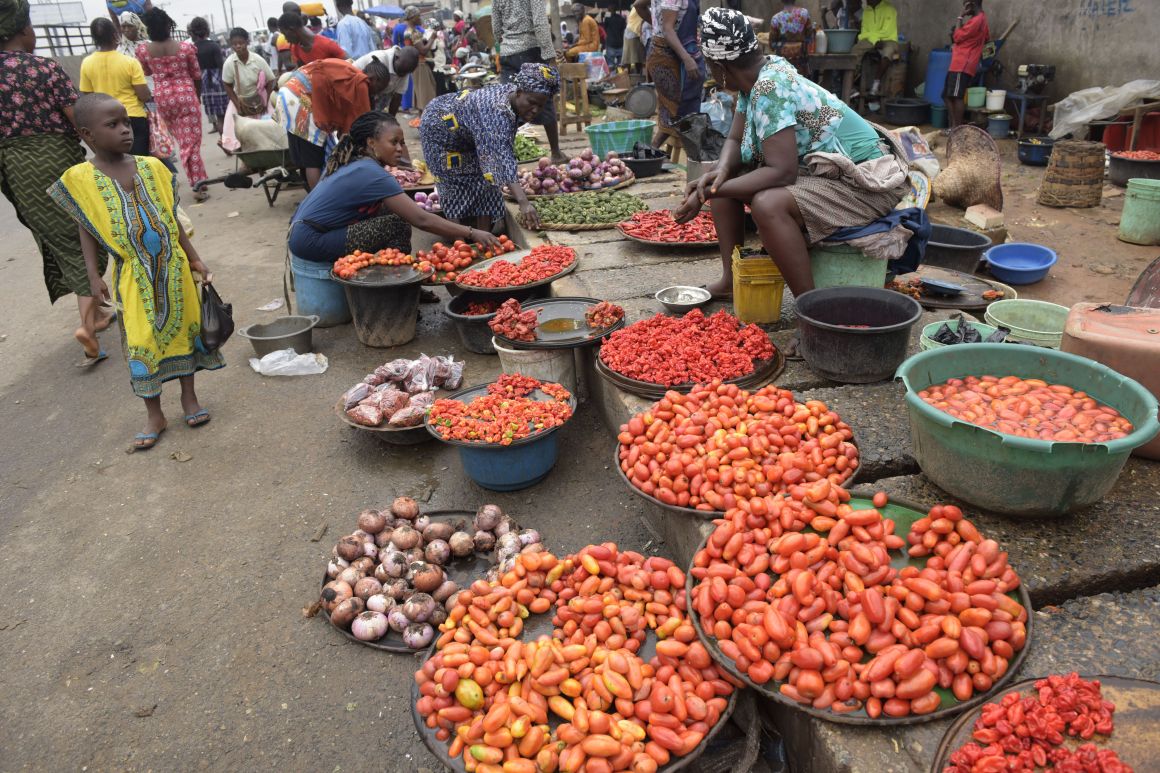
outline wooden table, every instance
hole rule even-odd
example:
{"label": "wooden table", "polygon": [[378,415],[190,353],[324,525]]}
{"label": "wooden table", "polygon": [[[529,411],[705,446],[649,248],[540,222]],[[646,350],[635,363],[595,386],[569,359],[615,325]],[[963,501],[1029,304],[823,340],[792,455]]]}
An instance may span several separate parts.
{"label": "wooden table", "polygon": [[811,71],[818,73],[818,80],[825,87],[824,75],[828,72],[837,71],[842,72],[842,84],[840,96],[843,102],[849,104],[853,88],[855,71],[860,60],[855,54],[814,54],[809,56],[808,66]]}

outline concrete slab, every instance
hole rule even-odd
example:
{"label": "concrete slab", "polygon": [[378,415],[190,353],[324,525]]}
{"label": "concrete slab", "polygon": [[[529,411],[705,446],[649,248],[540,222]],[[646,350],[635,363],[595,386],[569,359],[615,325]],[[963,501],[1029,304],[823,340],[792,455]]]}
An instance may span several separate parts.
{"label": "concrete slab", "polygon": [[885,382],[880,384],[844,386],[806,390],[797,395],[799,400],[819,399],[836,412],[853,428],[860,455],[859,481],[868,482],[887,476],[919,472],[912,454],[908,420],[904,400],[905,388],[900,384]]}
{"label": "concrete slab", "polygon": [[[1034,632],[1028,659],[1017,678],[1031,678],[1051,673],[1104,674],[1155,680],[1160,674],[1160,640],[1154,634],[1154,614],[1160,602],[1160,585],[1127,593],[1106,593],[1070,601],[1059,607],[1050,607],[1036,612]],[[894,730],[854,727],[808,719],[802,714],[779,704],[764,704],[786,741],[794,771],[801,773],[927,773],[938,745],[952,719]]]}
{"label": "concrete slab", "polygon": [[[1009,553],[1012,565],[1018,568],[1036,606],[1056,603],[1086,594],[1143,587],[1160,582],[1160,539],[1155,530],[1160,518],[1160,464],[1131,457],[1114,488],[1097,505],[1064,518],[1043,521],[1019,520],[980,511],[965,503],[959,503],[984,533],[998,540]],[[920,474],[879,480],[873,485],[893,495],[925,504],[956,501]]]}

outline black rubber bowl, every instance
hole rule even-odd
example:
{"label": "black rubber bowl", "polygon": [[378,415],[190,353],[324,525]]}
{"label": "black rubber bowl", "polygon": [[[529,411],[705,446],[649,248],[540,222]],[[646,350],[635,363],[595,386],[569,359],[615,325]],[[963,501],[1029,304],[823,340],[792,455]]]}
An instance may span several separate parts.
{"label": "black rubber bowl", "polygon": [[906,358],[911,328],[920,318],[922,306],[912,298],[892,290],[864,287],[829,287],[806,292],[796,299],[801,356],[814,371],[831,380],[843,383],[871,383],[891,378],[897,368]]}

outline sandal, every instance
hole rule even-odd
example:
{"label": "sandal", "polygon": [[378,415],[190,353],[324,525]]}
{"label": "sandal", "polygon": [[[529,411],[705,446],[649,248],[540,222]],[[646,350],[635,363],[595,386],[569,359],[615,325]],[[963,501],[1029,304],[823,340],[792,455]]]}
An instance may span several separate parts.
{"label": "sandal", "polygon": [[192,414],[184,416],[184,420],[188,427],[195,428],[201,426],[209,422],[211,417],[207,409],[202,409]]}
{"label": "sandal", "polygon": [[90,356],[86,353],[83,361],[76,363],[75,367],[82,369],[87,369],[104,360],[107,359],[108,355],[104,350],[100,350],[96,356]]}
{"label": "sandal", "polygon": [[207,187],[204,183],[194,187],[193,192],[194,201],[198,203],[203,203],[209,199],[210,195]]}
{"label": "sandal", "polygon": [[134,442],[129,452],[143,451],[151,449],[156,445],[159,439],[159,435],[165,431],[164,427],[157,432],[149,433],[137,433],[134,438]]}

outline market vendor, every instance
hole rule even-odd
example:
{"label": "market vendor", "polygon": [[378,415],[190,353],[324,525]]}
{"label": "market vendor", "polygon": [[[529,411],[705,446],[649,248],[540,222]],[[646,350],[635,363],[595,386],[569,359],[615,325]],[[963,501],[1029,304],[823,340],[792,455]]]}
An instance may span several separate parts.
{"label": "market vendor", "polygon": [[490,230],[506,215],[501,188],[507,185],[519,205],[527,227],[538,228],[539,222],[535,209],[518,183],[518,171],[514,148],[515,131],[521,124],[535,119],[559,88],[559,74],[555,68],[541,63],[524,63],[511,83],[501,83],[438,97],[429,104],[422,115],[420,133],[424,157],[437,182],[444,213],[449,218],[465,222],[472,218],[477,229]]}
{"label": "market vendor", "polygon": [[716,167],[686,187],[687,199],[674,215],[682,223],[695,217],[706,200],[710,205],[718,233],[723,273],[708,289],[718,299],[732,294],[732,252],[744,241],[744,205],[749,205],[766,252],[773,258],[795,297],[813,288],[808,247],[842,228],[868,224],[894,209],[908,191],[907,169],[876,129],[832,94],[799,74],[794,66],[778,56],[767,59],[746,16],[729,8],[710,8],[702,18],[701,37],[704,53],[719,85],[738,92],[737,110]]}
{"label": "market vendor", "polygon": [[410,254],[412,226],[438,235],[446,239],[481,243],[490,248],[499,247],[499,241],[491,233],[452,222],[422,209],[404,191],[394,176],[383,165],[396,166],[406,150],[402,129],[393,117],[381,111],[369,111],[356,118],[327,161],[327,175],[306,197],[295,212],[288,238],[289,250],[297,259],[330,265],[339,258],[358,250],[372,253],[391,247]]}
{"label": "market vendor", "polygon": [[[318,184],[326,158],[327,149],[333,147],[333,133],[346,134],[355,118],[370,110],[375,96],[391,86],[394,76],[382,62],[373,57],[365,57],[355,64],[339,59],[322,59],[308,64],[291,73],[275,97],[275,118],[287,132],[291,160],[304,170],[308,191]],[[396,74],[400,74],[403,64],[396,61]]]}
{"label": "market vendor", "polygon": [[897,11],[889,0],[867,0],[862,12],[861,29],[856,42],[849,52],[862,63],[870,52],[877,52],[878,58],[870,91],[871,96],[880,94],[882,80],[891,65],[900,60],[900,51],[898,38]]}

